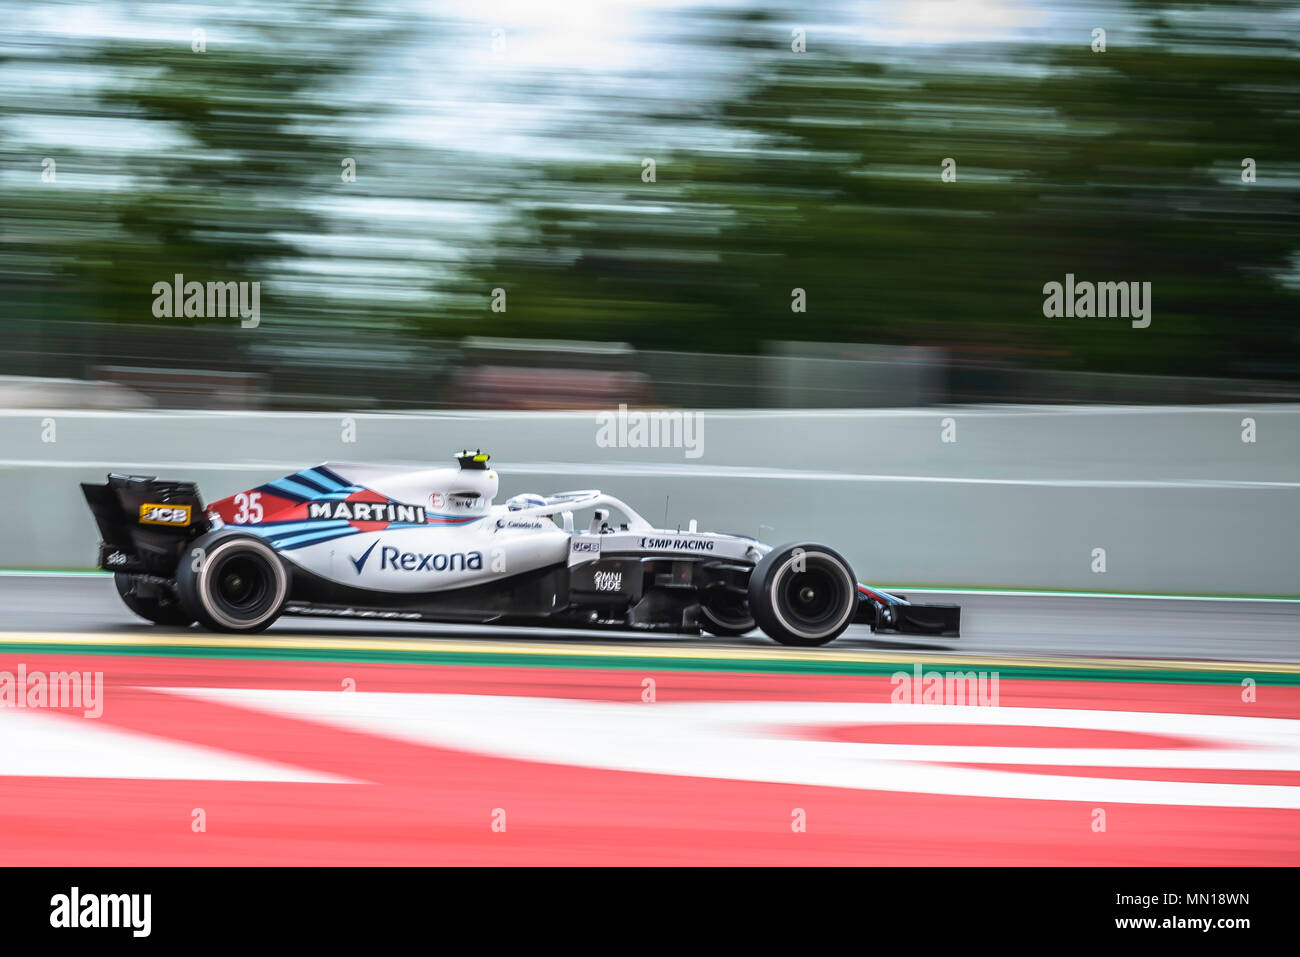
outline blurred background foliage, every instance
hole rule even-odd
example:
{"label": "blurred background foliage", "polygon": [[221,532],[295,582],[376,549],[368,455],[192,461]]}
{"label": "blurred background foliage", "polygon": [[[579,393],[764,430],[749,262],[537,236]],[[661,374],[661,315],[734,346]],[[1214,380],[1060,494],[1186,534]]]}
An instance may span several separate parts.
{"label": "blurred background foliage", "polygon": [[[957,357],[1081,371],[1300,380],[1300,183],[1297,16],[1285,3],[995,4],[992,35],[977,22],[965,40],[958,2],[875,43],[872,16],[899,16],[921,4],[653,5],[650,13],[581,4],[567,15],[510,5],[282,1],[269,5],[0,4],[12,28],[0,49],[0,305],[5,323],[199,323],[152,317],[152,285],[182,272],[187,279],[262,281],[262,330],[291,334],[305,346],[347,340],[361,352],[375,331],[441,340],[473,335],[620,341],[638,348],[749,354],[776,340],[935,346]],[[1140,331],[1121,320],[1044,318],[1042,286],[1070,272],[1080,280],[1152,282],[1153,324]],[[791,52],[791,29],[807,27],[807,53]],[[1105,53],[1091,51],[1093,26],[1108,28]],[[1257,183],[1241,182],[1244,157],[1257,161]],[[807,313],[791,312],[793,288],[806,290]],[[956,160],[956,182],[941,181],[943,158]],[[491,311],[493,288],[506,290],[506,312]],[[340,178],[343,159],[356,159],[356,182]],[[57,162],[55,182],[41,180],[46,156]],[[204,27],[204,53],[192,50],[193,28]],[[643,182],[644,159],[655,160],[655,182]]]}

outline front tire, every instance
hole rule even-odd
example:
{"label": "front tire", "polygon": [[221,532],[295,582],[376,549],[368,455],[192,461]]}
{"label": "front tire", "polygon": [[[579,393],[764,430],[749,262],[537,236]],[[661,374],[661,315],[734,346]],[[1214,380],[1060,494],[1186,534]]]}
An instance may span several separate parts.
{"label": "front tire", "polygon": [[727,595],[702,602],[700,609],[700,628],[712,636],[728,638],[742,636],[754,630],[757,626],[749,611],[746,599],[740,596]]}
{"label": "front tire", "polygon": [[204,627],[217,631],[252,633],[264,630],[277,619],[287,597],[289,588],[289,572],[277,553],[262,539],[244,533],[221,530],[202,535],[191,544],[177,571],[177,586],[182,605]]}
{"label": "front tire", "polygon": [[772,639],[784,645],[806,647],[824,645],[839,636],[853,620],[859,602],[855,575],[847,561],[833,550],[819,544],[805,543],[784,545],[771,551],[758,563],[750,577],[748,605],[758,626]]}

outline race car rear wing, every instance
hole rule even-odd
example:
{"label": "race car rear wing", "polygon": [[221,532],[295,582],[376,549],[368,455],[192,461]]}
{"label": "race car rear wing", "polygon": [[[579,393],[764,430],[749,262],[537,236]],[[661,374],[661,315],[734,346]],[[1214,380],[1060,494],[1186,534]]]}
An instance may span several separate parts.
{"label": "race car rear wing", "polygon": [[172,577],[186,544],[210,528],[197,487],[193,482],[160,481],[154,477],[110,473],[105,484],[82,483],[81,488],[100,531],[99,566],[105,570],[154,574],[163,577]]}

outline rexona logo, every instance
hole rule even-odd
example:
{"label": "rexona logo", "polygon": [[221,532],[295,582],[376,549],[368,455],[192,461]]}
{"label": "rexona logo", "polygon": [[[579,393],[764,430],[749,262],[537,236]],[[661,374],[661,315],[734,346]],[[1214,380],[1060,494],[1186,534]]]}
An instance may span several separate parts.
{"label": "rexona logo", "polygon": [[139,523],[178,526],[189,525],[191,516],[191,505],[167,505],[146,503],[140,506]]}
{"label": "rexona logo", "polygon": [[642,538],[640,544],[642,548],[656,548],[678,550],[713,550],[715,542],[707,539],[663,538]]}
{"label": "rexona logo", "polygon": [[380,502],[318,501],[308,502],[308,515],[309,519],[387,522],[426,524],[426,512],[422,506],[405,504],[392,501]]}
{"label": "rexona logo", "polygon": [[393,546],[385,546],[380,548],[380,568],[407,571],[432,571],[437,572],[450,571],[481,570],[483,566],[483,555],[478,551],[463,553],[430,553],[404,552]]}

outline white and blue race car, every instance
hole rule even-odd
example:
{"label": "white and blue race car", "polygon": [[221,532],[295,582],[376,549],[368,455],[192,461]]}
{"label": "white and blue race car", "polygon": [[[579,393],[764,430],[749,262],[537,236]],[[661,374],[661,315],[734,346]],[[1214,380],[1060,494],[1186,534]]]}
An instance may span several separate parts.
{"label": "white and blue race car", "polygon": [[[802,541],[775,547],[738,535],[654,528],[625,503],[598,490],[519,495],[497,506],[498,476],[482,451],[458,453],[458,467],[433,469],[326,463],[204,505],[195,484],[111,473],[106,483],[81,485],[101,532],[100,567],[114,572],[118,591],[129,608],[153,623],[235,632],[260,632],[283,614],[481,624],[597,628],[738,636],[758,628],[782,645],[826,645],[856,621],[877,630],[957,637],[961,611],[956,605],[920,605],[858,583],[847,560],[828,546]],[[590,523],[575,528],[574,513],[590,511]]]}

